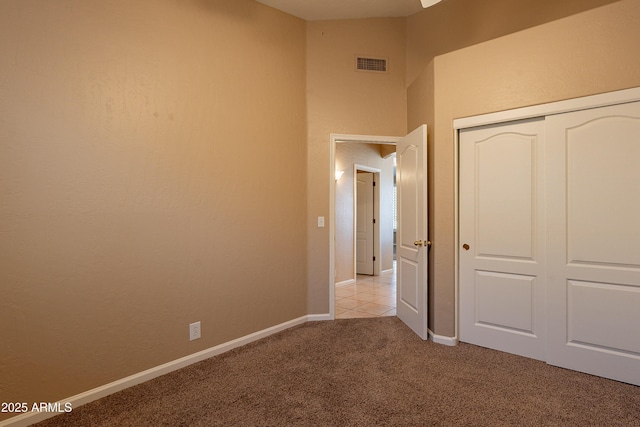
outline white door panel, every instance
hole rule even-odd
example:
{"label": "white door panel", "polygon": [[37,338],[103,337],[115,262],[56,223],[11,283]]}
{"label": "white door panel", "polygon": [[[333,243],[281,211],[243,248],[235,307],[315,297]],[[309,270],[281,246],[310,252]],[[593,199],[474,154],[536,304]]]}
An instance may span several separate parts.
{"label": "white door panel", "polygon": [[529,120],[498,126],[490,126],[461,131],[460,139],[460,340],[538,359],[544,359],[545,345],[544,285],[545,251],[544,198],[544,120]]}
{"label": "white door panel", "polygon": [[535,182],[534,168],[536,139],[524,134],[518,134],[501,129],[499,134],[493,135],[483,140],[475,142],[475,194],[476,228],[477,238],[475,251],[477,256],[506,258],[532,259],[534,237],[532,233],[535,193],[533,189]]}
{"label": "white door panel", "polygon": [[403,272],[402,279],[402,285],[398,291],[398,299],[400,299],[404,308],[407,308],[416,314],[420,311],[419,304],[419,299],[420,269],[418,263],[414,262],[410,259],[401,257],[400,262],[400,268]]}
{"label": "white door panel", "polygon": [[625,104],[547,117],[547,151],[548,173],[554,184],[548,188],[549,259],[548,263],[547,306],[549,322],[547,359],[549,363],[640,385],[640,278],[640,102]]}
{"label": "white door panel", "polygon": [[428,338],[427,317],[427,240],[427,183],[426,179],[427,153],[426,147],[427,131],[425,124],[398,142],[396,150],[397,172],[397,209],[398,221],[397,244],[397,316],[424,340]]}
{"label": "white door panel", "polygon": [[358,172],[356,175],[356,198],[357,202],[356,209],[356,274],[374,275],[374,225],[373,221],[374,217],[374,174],[369,172]]}
{"label": "white door panel", "polygon": [[535,277],[531,276],[508,274],[489,271],[476,271],[475,286],[475,324],[530,334],[534,334],[533,307],[531,300],[536,288]]}
{"label": "white door panel", "polygon": [[[567,171],[568,237],[569,263],[596,263],[600,264],[640,266],[640,227],[637,222],[640,217],[640,205],[637,200],[640,195],[640,129],[640,120],[631,117],[611,116],[596,119],[566,130],[567,165],[570,167]],[[635,139],[625,135],[636,135]]]}
{"label": "white door panel", "polygon": [[[603,349],[607,348],[630,353],[640,354],[640,337],[638,333],[638,317],[637,312],[640,305],[640,288],[631,286],[622,286],[616,284],[568,280],[567,309],[568,313],[567,332],[568,342]],[[618,340],[619,335],[633,338],[628,340]],[[599,315],[595,317],[593,313],[604,313]]]}

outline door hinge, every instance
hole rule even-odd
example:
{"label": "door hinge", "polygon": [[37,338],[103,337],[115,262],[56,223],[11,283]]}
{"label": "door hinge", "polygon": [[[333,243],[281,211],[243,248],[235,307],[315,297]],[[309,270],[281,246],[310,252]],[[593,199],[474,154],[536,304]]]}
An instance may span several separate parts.
{"label": "door hinge", "polygon": [[374,225],[376,223],[376,219],[374,217],[373,221]]}
{"label": "door hinge", "polygon": [[374,180],[373,182],[373,186],[375,187],[376,186],[376,182]]}
{"label": "door hinge", "polygon": [[374,255],[373,257],[373,261],[376,261],[376,257]]}

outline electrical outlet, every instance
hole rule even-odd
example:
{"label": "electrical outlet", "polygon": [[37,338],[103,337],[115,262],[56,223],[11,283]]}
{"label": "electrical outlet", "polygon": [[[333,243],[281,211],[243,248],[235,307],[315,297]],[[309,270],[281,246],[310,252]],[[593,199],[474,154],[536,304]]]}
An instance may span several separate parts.
{"label": "electrical outlet", "polygon": [[201,338],[201,324],[199,320],[198,322],[192,323],[189,326],[189,335],[190,341],[192,341]]}

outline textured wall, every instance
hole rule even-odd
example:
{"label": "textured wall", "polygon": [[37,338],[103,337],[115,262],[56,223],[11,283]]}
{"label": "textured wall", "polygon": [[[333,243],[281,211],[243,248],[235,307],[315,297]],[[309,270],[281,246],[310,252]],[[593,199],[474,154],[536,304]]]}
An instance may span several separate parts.
{"label": "textured wall", "polygon": [[[316,228],[316,216],[329,217],[330,167],[330,133],[393,136],[405,135],[406,122],[405,57],[405,20],[400,18],[388,19],[378,19],[307,22],[307,88],[308,122],[308,201],[309,313],[329,313],[329,265],[330,247],[329,227]],[[367,55],[389,58],[389,72],[385,74],[355,72],[355,55]]]}
{"label": "textured wall", "polygon": [[447,0],[407,18],[407,84],[411,84],[434,57],[443,54],[565,17],[600,6],[614,2],[619,0],[481,0]]}
{"label": "textured wall", "polygon": [[[53,1],[7,0],[0,3],[0,353],[0,401],[55,401],[307,313],[306,261],[305,22],[249,0],[173,0]],[[188,342],[188,323],[201,320],[203,339]]]}

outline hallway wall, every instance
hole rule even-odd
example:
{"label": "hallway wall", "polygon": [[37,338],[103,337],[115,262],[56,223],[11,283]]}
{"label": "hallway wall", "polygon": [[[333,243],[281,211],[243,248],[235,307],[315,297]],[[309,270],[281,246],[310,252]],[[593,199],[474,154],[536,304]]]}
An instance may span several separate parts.
{"label": "hallway wall", "polygon": [[[329,187],[333,180],[330,176],[330,133],[345,134],[391,136],[401,136],[405,134],[406,118],[405,54],[405,19],[401,18],[377,19],[307,22],[307,100],[308,122],[308,171],[307,194],[308,254],[309,314],[329,313],[330,258],[330,241],[329,224],[324,228],[317,228],[317,216],[329,217]],[[387,73],[360,72],[355,70],[355,55],[364,55],[387,58],[389,69]]]}

